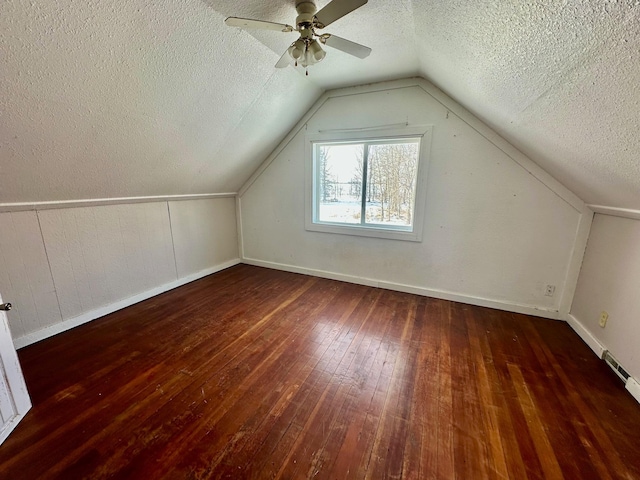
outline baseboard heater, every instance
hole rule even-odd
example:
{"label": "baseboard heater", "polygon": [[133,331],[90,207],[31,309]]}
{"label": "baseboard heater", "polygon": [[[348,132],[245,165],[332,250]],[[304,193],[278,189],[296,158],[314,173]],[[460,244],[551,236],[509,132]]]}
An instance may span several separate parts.
{"label": "baseboard heater", "polygon": [[626,384],[630,376],[627,371],[623,368],[611,354],[607,349],[603,355],[603,359],[611,368],[623,381]]}

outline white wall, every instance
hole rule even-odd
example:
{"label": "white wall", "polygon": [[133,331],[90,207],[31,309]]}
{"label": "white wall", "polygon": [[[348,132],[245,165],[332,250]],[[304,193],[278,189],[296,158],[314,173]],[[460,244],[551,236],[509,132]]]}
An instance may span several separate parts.
{"label": "white wall", "polygon": [[171,234],[166,204],[160,203],[72,208],[40,211],[38,215],[52,275],[63,319],[69,319],[177,279],[172,254]]}
{"label": "white wall", "polygon": [[0,291],[5,301],[11,301],[15,308],[8,315],[14,341],[19,347],[42,339],[238,262],[235,198],[210,198],[197,200],[148,202],[11,212],[0,213],[0,259],[4,262],[0,272]]}
{"label": "white wall", "polygon": [[[249,263],[308,273],[555,318],[563,316],[562,308],[572,297],[590,218],[584,211],[584,204],[461,107],[425,81],[416,79],[327,93],[240,192],[243,259]],[[305,135],[324,130],[365,128],[403,123],[414,125],[433,125],[423,242],[418,243],[312,232],[305,230]],[[553,298],[544,295],[546,284],[557,286]]]}
{"label": "white wall", "polygon": [[228,260],[238,258],[238,246],[235,198],[222,198],[224,199],[204,201],[198,200],[169,202],[175,252],[175,260],[178,278],[183,278],[197,273],[202,270],[204,266],[212,266]]}
{"label": "white wall", "polygon": [[[571,312],[573,319],[604,348],[609,350],[625,369],[636,379],[640,378],[640,220],[607,215],[595,214]],[[600,328],[598,324],[601,311],[608,311],[609,317],[606,328]]]}
{"label": "white wall", "polygon": [[31,210],[22,212],[0,213],[0,260],[3,264],[0,268],[0,292],[5,302],[11,302],[14,307],[7,315],[14,340],[30,332],[34,332],[48,325],[61,323],[62,318],[36,212]]}

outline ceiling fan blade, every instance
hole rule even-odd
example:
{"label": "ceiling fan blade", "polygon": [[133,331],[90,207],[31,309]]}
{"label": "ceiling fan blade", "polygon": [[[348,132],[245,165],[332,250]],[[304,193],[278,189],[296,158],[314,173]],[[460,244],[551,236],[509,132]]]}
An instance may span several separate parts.
{"label": "ceiling fan blade", "polygon": [[316,26],[318,28],[323,28],[351,12],[367,3],[368,0],[333,0],[319,11],[315,14]]}
{"label": "ceiling fan blade", "polygon": [[235,17],[228,17],[225,21],[226,25],[241,28],[248,28],[270,30],[284,32],[291,32],[295,30],[292,26],[285,24],[243,18]]}
{"label": "ceiling fan blade", "polygon": [[280,58],[278,62],[275,64],[275,68],[286,68],[289,64],[290,66],[290,61],[291,57],[289,56],[288,49],[287,49]]}
{"label": "ceiling fan blade", "polygon": [[320,39],[322,43],[331,47],[362,59],[368,57],[372,50],[368,47],[359,44],[331,34],[324,34]]}

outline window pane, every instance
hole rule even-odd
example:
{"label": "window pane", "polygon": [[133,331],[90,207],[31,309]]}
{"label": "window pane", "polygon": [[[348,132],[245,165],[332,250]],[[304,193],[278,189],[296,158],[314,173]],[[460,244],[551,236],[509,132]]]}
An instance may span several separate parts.
{"label": "window pane", "polygon": [[380,225],[401,226],[411,227],[413,223],[413,209],[415,201],[418,160],[418,142],[408,142],[407,143],[375,144],[369,146],[366,201],[366,222]]}
{"label": "window pane", "polygon": [[317,200],[319,204],[318,215],[318,220],[322,222],[353,224],[361,224],[361,195],[363,144],[335,144],[333,145],[318,145],[316,150],[317,172]]}

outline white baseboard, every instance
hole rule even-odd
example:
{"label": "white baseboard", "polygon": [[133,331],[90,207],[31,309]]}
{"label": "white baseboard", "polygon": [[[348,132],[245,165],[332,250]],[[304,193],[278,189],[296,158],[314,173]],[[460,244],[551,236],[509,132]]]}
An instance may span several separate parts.
{"label": "white baseboard", "polygon": [[577,318],[570,314],[567,314],[567,322],[571,327],[582,339],[594,352],[599,358],[603,358],[604,353],[606,349],[582,324]]}
{"label": "white baseboard", "polygon": [[637,382],[633,377],[629,377],[626,384],[626,388],[635,399],[640,403],[640,383]]}
{"label": "white baseboard", "polygon": [[[594,337],[575,316],[568,314],[567,317],[567,322],[571,327],[593,351],[602,360],[607,349],[598,339]],[[640,403],[640,384],[632,377],[628,377],[625,387],[636,400]]]}
{"label": "white baseboard", "polygon": [[530,305],[525,305],[486,298],[461,294],[454,292],[401,284],[363,277],[354,276],[338,273],[259,260],[245,257],[242,261],[247,264],[280,270],[347,282],[357,284],[381,288],[435,298],[479,306],[493,308],[500,310],[531,315],[551,319],[559,319],[559,312],[555,310],[550,310]]}
{"label": "white baseboard", "polygon": [[119,301],[90,311],[39,330],[14,339],[14,345],[18,349],[45,339],[101,317],[165,292],[235,265],[239,264],[241,260],[236,258],[181,278]]}

